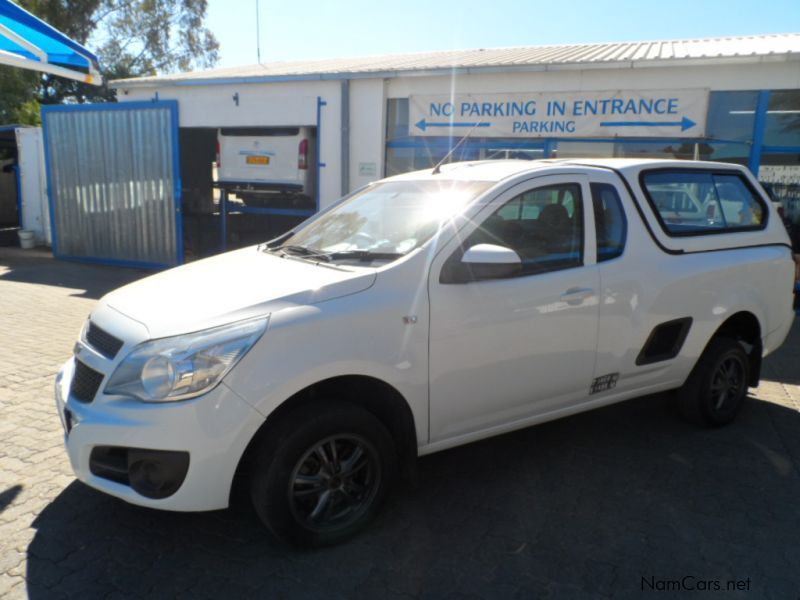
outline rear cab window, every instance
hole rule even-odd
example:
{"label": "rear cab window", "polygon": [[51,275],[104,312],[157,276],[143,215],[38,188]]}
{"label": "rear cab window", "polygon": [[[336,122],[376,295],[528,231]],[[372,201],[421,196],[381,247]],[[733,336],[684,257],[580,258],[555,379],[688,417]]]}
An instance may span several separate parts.
{"label": "rear cab window", "polygon": [[639,178],[646,197],[665,232],[671,236],[686,236],[758,230],[765,228],[767,220],[767,208],[764,202],[740,173],[735,172],[670,169],[666,170],[644,171]]}
{"label": "rear cab window", "polygon": [[592,197],[596,228],[597,262],[604,262],[621,256],[624,250],[627,232],[627,222],[619,195],[615,187],[606,183],[598,183],[592,182],[590,186]]}

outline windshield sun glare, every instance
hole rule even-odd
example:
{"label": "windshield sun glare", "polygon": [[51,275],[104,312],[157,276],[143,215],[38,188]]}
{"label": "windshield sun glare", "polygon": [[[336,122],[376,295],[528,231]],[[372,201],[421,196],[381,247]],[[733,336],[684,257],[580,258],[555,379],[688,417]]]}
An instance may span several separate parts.
{"label": "windshield sun glare", "polygon": [[436,181],[408,181],[402,180],[375,184],[348,198],[283,241],[282,247],[303,248],[310,251],[306,256],[327,254],[332,260],[337,258],[363,261],[373,256],[378,260],[392,260],[408,253],[427,242],[444,222],[456,215],[482,192],[490,186],[490,182]]}

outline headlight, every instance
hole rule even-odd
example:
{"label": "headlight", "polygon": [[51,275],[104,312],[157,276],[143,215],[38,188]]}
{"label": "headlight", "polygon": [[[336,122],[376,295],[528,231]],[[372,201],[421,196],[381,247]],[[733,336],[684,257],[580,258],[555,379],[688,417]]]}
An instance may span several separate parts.
{"label": "headlight", "polygon": [[192,398],[203,394],[214,388],[255,343],[266,329],[268,318],[259,318],[190,334],[149,341],[139,345],[121,362],[112,375],[105,389],[105,394],[127,396],[148,402],[174,401]]}

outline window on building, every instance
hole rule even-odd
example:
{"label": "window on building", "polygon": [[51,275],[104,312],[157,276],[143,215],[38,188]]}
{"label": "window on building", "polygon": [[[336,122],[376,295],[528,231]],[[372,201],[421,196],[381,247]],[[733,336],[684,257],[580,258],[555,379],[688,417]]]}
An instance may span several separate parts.
{"label": "window on building", "polygon": [[700,143],[692,141],[669,140],[655,142],[625,141],[616,143],[615,152],[615,157],[632,158],[654,158],[691,160],[700,155]]}
{"label": "window on building", "polygon": [[615,145],[614,141],[595,141],[597,142],[558,140],[554,146],[553,153],[553,158],[598,158],[613,157]]}
{"label": "window on building", "polygon": [[386,139],[389,140],[408,137],[409,133],[408,121],[409,119],[409,107],[407,98],[396,98],[387,100],[387,124]]}
{"label": "window on building", "polygon": [[724,92],[710,92],[706,132],[707,137],[717,140],[746,141],[752,140],[755,118],[755,114],[758,97],[758,91],[729,91]]}
{"label": "window on building", "polygon": [[770,146],[777,146],[800,147],[800,90],[791,90],[789,91],[771,91],[769,102],[764,139],[764,144]]}
{"label": "window on building", "polygon": [[703,140],[666,140],[645,142],[633,141],[616,141],[614,156],[626,158],[655,158],[689,160],[706,160],[747,165],[750,149],[749,145],[744,143],[716,142],[711,142]]}
{"label": "window on building", "polygon": [[705,142],[700,145],[700,151],[699,156],[700,160],[706,160],[719,162],[723,162],[747,166],[749,160],[750,148],[750,144],[740,143]]}
{"label": "window on building", "polygon": [[780,201],[783,207],[785,217],[792,225],[791,233],[795,242],[796,248],[800,249],[800,153],[769,153],[761,155],[761,165],[759,171],[759,179],[775,201]]}
{"label": "window on building", "polygon": [[663,228],[669,235],[695,235],[715,232],[749,230],[765,227],[766,207],[739,174],[724,174],[700,171],[669,171],[645,172],[641,178],[651,205],[656,212]]}

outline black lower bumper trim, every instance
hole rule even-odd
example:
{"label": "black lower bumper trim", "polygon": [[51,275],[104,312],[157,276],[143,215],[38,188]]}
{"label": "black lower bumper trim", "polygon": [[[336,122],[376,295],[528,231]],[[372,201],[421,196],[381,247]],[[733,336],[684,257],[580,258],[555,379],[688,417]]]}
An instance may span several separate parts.
{"label": "black lower bumper trim", "polygon": [[143,496],[153,499],[161,499],[173,495],[180,487],[185,479],[189,465],[189,452],[158,450],[110,446],[96,446],[92,451],[90,458],[90,471],[96,476],[129,486],[135,491]]}

